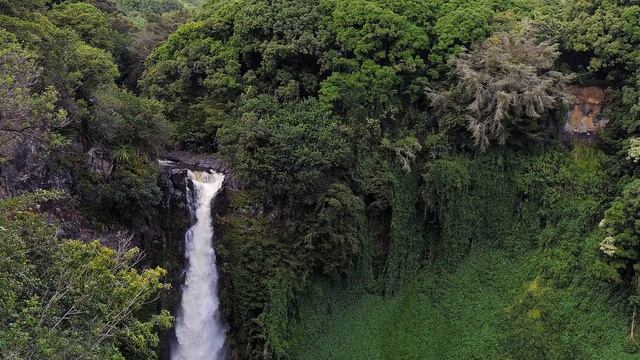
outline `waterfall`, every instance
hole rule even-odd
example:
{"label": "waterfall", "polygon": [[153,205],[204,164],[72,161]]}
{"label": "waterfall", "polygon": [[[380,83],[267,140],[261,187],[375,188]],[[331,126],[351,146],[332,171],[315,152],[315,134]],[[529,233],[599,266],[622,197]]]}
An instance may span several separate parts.
{"label": "waterfall", "polygon": [[217,360],[225,358],[223,349],[225,334],[225,328],[219,312],[218,279],[215,251],[213,247],[214,234],[211,211],[212,202],[221,188],[224,180],[224,175],[219,173],[193,172],[189,171],[188,176],[193,185],[193,193],[188,189],[188,199],[190,207],[195,213],[192,226],[186,234],[185,239],[186,245],[185,256],[188,261],[186,277],[182,290],[182,300],[176,323],[176,335],[177,341],[172,348],[172,360]]}

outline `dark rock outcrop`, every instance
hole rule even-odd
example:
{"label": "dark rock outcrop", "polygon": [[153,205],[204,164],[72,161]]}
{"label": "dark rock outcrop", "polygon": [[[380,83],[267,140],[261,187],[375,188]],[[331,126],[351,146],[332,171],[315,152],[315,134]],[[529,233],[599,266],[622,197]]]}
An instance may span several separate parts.
{"label": "dark rock outcrop", "polygon": [[93,172],[97,173],[101,178],[106,179],[110,177],[114,169],[114,162],[112,158],[105,152],[98,148],[94,147],[88,151],[88,155],[90,168]]}
{"label": "dark rock outcrop", "polygon": [[225,187],[232,190],[237,190],[237,184],[232,167],[228,164],[208,154],[197,154],[185,151],[173,151],[164,155],[160,162],[160,166],[177,169],[186,169],[200,171],[206,171],[211,170],[225,174]]}

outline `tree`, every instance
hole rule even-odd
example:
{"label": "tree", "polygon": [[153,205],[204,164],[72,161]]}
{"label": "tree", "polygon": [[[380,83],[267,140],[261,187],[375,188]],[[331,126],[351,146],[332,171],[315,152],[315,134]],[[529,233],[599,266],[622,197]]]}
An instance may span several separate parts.
{"label": "tree", "polygon": [[574,52],[584,59],[583,63],[591,72],[602,75],[612,80],[619,80],[624,81],[627,76],[634,73],[640,64],[640,54],[637,49],[640,45],[640,24],[637,20],[640,16],[640,5],[635,1],[624,1],[606,0],[594,2],[581,0],[568,2],[557,15],[561,18],[559,28],[564,30],[557,34],[561,44],[569,52]]}
{"label": "tree", "polygon": [[48,18],[36,13],[37,20],[28,20],[0,15],[0,19],[5,29],[13,34],[24,47],[38,57],[37,64],[41,70],[41,82],[43,86],[53,87],[58,93],[61,104],[72,120],[77,121],[82,116],[87,107],[86,102],[90,100],[92,93],[99,87],[106,84],[114,84],[119,72],[111,54],[105,50],[93,47],[80,40],[74,30],[62,29],[53,24]]}
{"label": "tree", "polygon": [[520,32],[496,33],[471,51],[460,55],[456,61],[456,67],[454,71],[457,81],[455,88],[441,93],[430,93],[435,106],[447,103],[455,108],[466,117],[468,126],[477,147],[482,151],[486,150],[493,141],[503,145],[509,140],[521,141],[518,137],[526,139],[535,138],[539,132],[547,127],[550,117],[550,112],[562,108],[569,98],[566,87],[570,77],[552,69],[558,56],[557,46],[545,42],[537,43],[533,35]]}
{"label": "tree", "polygon": [[607,266],[603,273],[607,279],[623,284],[629,295],[628,299],[633,311],[631,327],[631,338],[635,337],[636,314],[640,304],[640,225],[639,217],[640,211],[640,179],[635,179],[625,186],[621,196],[611,203],[600,224],[605,233],[605,237],[600,244],[600,248],[604,262]]}
{"label": "tree", "polygon": [[246,185],[253,188],[271,202],[293,210],[295,204],[313,204],[317,192],[325,188],[326,184],[332,173],[346,164],[349,152],[348,143],[348,130],[313,98],[297,103],[281,105],[272,97],[260,96],[246,102],[238,111],[238,122],[219,131],[222,143],[222,153],[234,161],[238,172]]}
{"label": "tree", "polygon": [[188,146],[213,151],[217,150],[216,130],[229,119],[233,104],[244,91],[250,96],[264,93],[277,95],[279,99],[294,100],[316,94],[319,84],[320,60],[328,34],[321,26],[321,7],[318,2],[305,0],[299,3],[254,1],[239,3],[231,1],[223,1],[211,6],[206,6],[199,20],[185,24],[150,56],[147,69],[140,83],[145,93],[166,102],[168,119],[186,119],[178,123],[177,136],[180,141]]}
{"label": "tree", "polygon": [[71,29],[77,33],[83,41],[94,47],[103,49],[108,51],[114,55],[121,55],[126,46],[126,41],[125,36],[114,29],[108,16],[93,5],[92,4],[79,2],[77,3],[65,2],[56,6],[47,13],[47,17],[60,28],[67,28]]}
{"label": "tree", "polygon": [[38,93],[37,87],[40,80],[41,69],[36,65],[36,57],[33,53],[23,49],[12,34],[0,29],[0,139],[3,144],[9,144],[11,139],[26,140],[39,142],[43,141],[43,135],[48,130],[64,126],[67,114],[62,110],[56,111],[57,92],[51,87]]}
{"label": "tree", "polygon": [[349,187],[341,183],[332,183],[326,191],[319,196],[315,210],[307,221],[305,228],[305,233],[298,245],[302,250],[308,252],[307,256],[312,266],[322,269],[323,272],[336,278],[348,273],[352,270],[361,251],[362,244],[366,230],[365,205],[362,199],[354,195]]}
{"label": "tree", "polygon": [[162,104],[155,100],[136,96],[129,91],[113,86],[105,86],[96,90],[94,100],[93,115],[88,121],[87,135],[92,139],[94,143],[100,145],[104,150],[113,151],[127,147],[139,155],[148,155],[155,156],[159,154],[169,139],[171,132],[171,126],[164,116]]}
{"label": "tree", "polygon": [[96,242],[87,244],[76,241],[63,241],[56,238],[56,227],[48,224],[44,216],[33,211],[38,203],[59,199],[60,194],[49,192],[38,192],[0,201],[0,261],[3,265],[0,271],[0,305],[0,352],[9,358],[36,359],[106,359],[124,359],[121,351],[125,348],[132,353],[142,354],[146,359],[153,359],[159,342],[157,330],[170,327],[171,317],[166,311],[147,317],[140,316],[140,308],[169,286],[160,281],[166,272],[159,268],[139,271],[134,268],[140,261],[141,256],[138,250],[124,243],[116,250],[107,248]]}
{"label": "tree", "polygon": [[9,0],[0,0],[0,14],[4,14],[14,16],[23,16],[44,9],[46,4],[47,0],[23,0],[19,1]]}
{"label": "tree", "polygon": [[[12,34],[0,29],[0,166],[5,165],[6,169],[2,172],[12,177],[16,177],[29,172],[44,159],[52,148],[65,143],[64,138],[56,132],[69,124],[69,118],[66,111],[57,106],[58,92],[52,87],[42,88],[41,83],[41,69],[36,62],[37,57],[34,53],[22,48]],[[8,189],[14,190],[9,185]]]}
{"label": "tree", "polygon": [[636,135],[640,134],[640,68],[635,74],[627,79],[626,84],[620,92],[619,102],[615,108],[615,111],[609,111],[616,124],[623,128],[628,135]]}
{"label": "tree", "polygon": [[167,39],[169,35],[176,31],[179,26],[188,20],[190,13],[189,12],[172,12],[165,14],[158,18],[148,22],[144,28],[132,34],[132,38],[129,45],[126,63],[122,71],[122,76],[123,82],[128,88],[132,89],[139,90],[139,82],[144,71],[144,63],[154,49]]}
{"label": "tree", "polygon": [[280,101],[293,101],[315,96],[333,108],[334,112],[353,121],[365,121],[366,117],[379,117],[392,126],[405,126],[416,122],[414,107],[425,105],[424,88],[428,81],[445,73],[447,58],[486,36],[491,31],[490,18],[500,12],[523,13],[531,8],[526,1],[487,0],[482,2],[465,0],[423,1],[358,0],[338,1],[305,0],[297,2],[253,0],[240,2],[225,0],[206,4],[201,16],[179,28],[177,32],[151,54],[141,85],[146,94],[167,102],[167,118],[180,119],[176,136],[185,146],[213,151],[217,150],[216,130],[231,117],[235,103],[241,95],[254,96],[261,94],[275,95]]}
{"label": "tree", "polygon": [[116,4],[119,10],[125,13],[141,12],[149,14],[158,15],[167,12],[178,10],[184,8],[183,2],[176,0],[115,0]]}
{"label": "tree", "polygon": [[75,190],[82,200],[84,209],[89,210],[95,219],[109,225],[114,224],[131,228],[135,228],[154,212],[162,197],[161,191],[157,183],[159,172],[157,164],[143,155],[137,153],[134,149],[124,147],[117,149],[114,153],[114,168],[107,178],[88,169],[78,169],[75,180]]}

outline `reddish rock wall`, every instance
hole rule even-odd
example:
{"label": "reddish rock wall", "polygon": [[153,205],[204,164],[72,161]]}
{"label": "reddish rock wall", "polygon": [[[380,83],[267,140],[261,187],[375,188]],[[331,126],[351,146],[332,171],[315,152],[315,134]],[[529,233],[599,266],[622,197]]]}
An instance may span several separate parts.
{"label": "reddish rock wall", "polygon": [[576,86],[571,89],[574,99],[573,103],[569,111],[564,128],[565,133],[572,138],[588,138],[593,136],[597,131],[605,126],[608,121],[603,118],[602,114],[607,101],[607,96],[604,88],[594,86]]}

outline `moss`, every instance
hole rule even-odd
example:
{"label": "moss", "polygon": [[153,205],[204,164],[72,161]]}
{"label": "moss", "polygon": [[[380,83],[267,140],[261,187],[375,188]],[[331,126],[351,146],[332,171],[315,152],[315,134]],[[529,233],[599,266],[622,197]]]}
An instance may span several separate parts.
{"label": "moss", "polygon": [[231,347],[235,349],[242,358],[250,358],[258,356],[264,351],[265,341],[274,350],[281,353],[286,347],[282,340],[286,337],[286,327],[291,289],[287,287],[291,280],[287,275],[293,267],[288,247],[280,239],[281,233],[268,222],[265,216],[255,215],[245,205],[254,203],[246,200],[252,195],[240,191],[231,197],[228,213],[219,220],[218,232],[224,235],[216,244],[217,254],[222,261],[218,264],[222,280],[221,299],[225,317],[232,326],[230,330]]}
{"label": "moss", "polygon": [[284,271],[279,270],[274,276],[267,281],[268,295],[268,304],[265,310],[258,319],[265,331],[265,343],[276,359],[284,358],[289,349],[289,328],[291,320],[291,316],[290,305],[294,296],[293,276]]}
{"label": "moss", "polygon": [[426,246],[421,228],[420,218],[418,214],[419,193],[418,192],[417,177],[416,173],[407,173],[399,169],[395,173],[395,181],[391,206],[392,212],[391,218],[390,239],[391,243],[386,262],[384,294],[392,294],[399,291],[418,271],[425,254]]}

